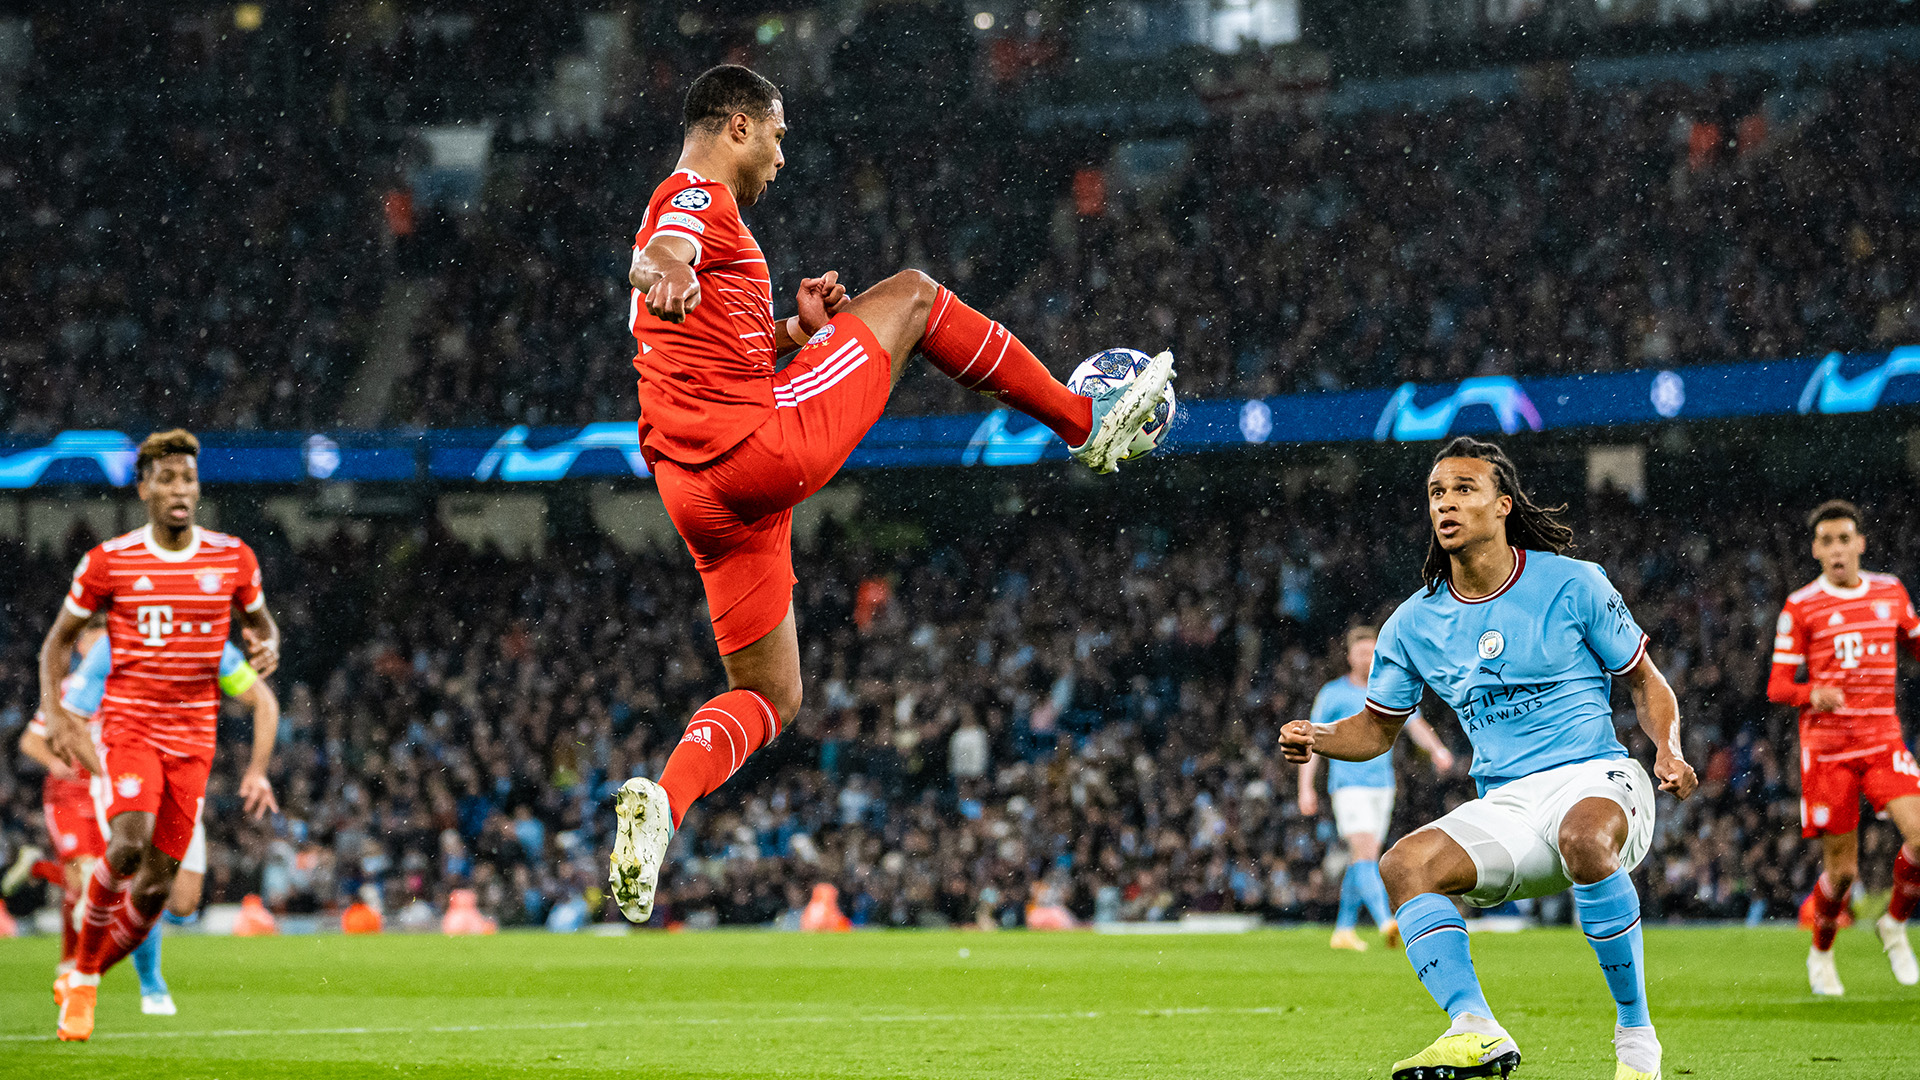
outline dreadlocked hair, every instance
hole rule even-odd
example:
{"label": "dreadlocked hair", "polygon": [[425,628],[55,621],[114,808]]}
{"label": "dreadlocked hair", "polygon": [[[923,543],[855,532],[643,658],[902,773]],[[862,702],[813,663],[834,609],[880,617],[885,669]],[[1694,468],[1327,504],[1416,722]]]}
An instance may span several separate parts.
{"label": "dreadlocked hair", "polygon": [[[1559,554],[1573,546],[1574,531],[1558,518],[1566,509],[1565,505],[1544,507],[1534,503],[1521,486],[1515,466],[1498,445],[1463,436],[1453,439],[1434,458],[1434,465],[1447,458],[1471,458],[1485,461],[1491,466],[1498,492],[1512,498],[1513,505],[1506,522],[1507,539],[1512,546],[1525,550],[1541,550]],[[1440,546],[1437,534],[1430,531],[1428,548],[1422,572],[1429,596],[1451,581],[1451,559]]]}

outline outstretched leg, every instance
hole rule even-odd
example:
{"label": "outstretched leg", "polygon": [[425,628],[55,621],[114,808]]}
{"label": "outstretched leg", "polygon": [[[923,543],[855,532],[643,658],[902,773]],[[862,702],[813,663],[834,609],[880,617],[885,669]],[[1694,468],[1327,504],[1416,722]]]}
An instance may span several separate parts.
{"label": "outstretched leg", "polygon": [[1876,922],[1875,928],[1898,983],[1905,985],[1920,983],[1920,967],[1908,938],[1907,922],[1920,903],[1920,797],[1904,796],[1889,801],[1885,809],[1901,833],[1903,843],[1894,860],[1892,891],[1887,910]]}
{"label": "outstretched leg", "polygon": [[992,396],[1047,425],[1072,447],[1087,442],[1093,426],[1091,399],[1070,392],[1006,327],[985,317],[924,273],[910,270],[894,275],[853,299],[848,310],[864,320],[892,357],[896,384],[908,358],[916,348],[939,370],[965,388]]}

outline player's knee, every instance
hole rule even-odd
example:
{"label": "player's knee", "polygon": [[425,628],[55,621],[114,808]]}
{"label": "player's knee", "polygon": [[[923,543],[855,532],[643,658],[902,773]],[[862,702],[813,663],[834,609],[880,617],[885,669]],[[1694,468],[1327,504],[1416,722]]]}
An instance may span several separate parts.
{"label": "player's knee", "polygon": [[903,303],[908,305],[912,321],[921,325],[930,314],[940,286],[932,277],[921,271],[909,269],[898,273],[886,281],[889,288],[899,292]]}
{"label": "player's knee", "polygon": [[1424,874],[1424,860],[1404,849],[1404,841],[1385,852],[1378,860],[1378,869],[1389,896],[1390,901],[1396,909],[1414,896],[1429,890]]}
{"label": "player's knee", "polygon": [[116,836],[108,845],[104,858],[110,870],[117,877],[124,878],[133,876],[140,868],[145,847],[145,841],[127,837]]}
{"label": "player's knee", "polygon": [[1592,884],[1609,876],[1619,869],[1620,863],[1612,837],[1602,832],[1581,830],[1562,834],[1560,845],[1562,860],[1572,881],[1577,884]]}

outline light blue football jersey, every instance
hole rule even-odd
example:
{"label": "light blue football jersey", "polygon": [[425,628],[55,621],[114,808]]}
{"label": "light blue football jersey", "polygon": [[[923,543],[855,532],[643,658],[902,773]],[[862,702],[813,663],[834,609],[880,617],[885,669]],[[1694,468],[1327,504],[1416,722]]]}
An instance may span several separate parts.
{"label": "light blue football jersey", "polygon": [[1633,669],[1644,653],[1648,640],[1599,565],[1540,551],[1518,551],[1513,576],[1493,595],[1464,601],[1446,584],[1429,595],[1424,588],[1400,605],[1381,630],[1367,690],[1368,705],[1384,715],[1410,714],[1426,687],[1453,708],[1473,747],[1472,775],[1482,795],[1508,781],[1576,762],[1627,756],[1612,724],[1611,677]]}
{"label": "light blue football jersey", "polygon": [[[63,686],[62,703],[68,710],[84,717],[90,717],[98,710],[104,695],[105,685],[112,666],[111,651],[108,638],[103,634],[84,655]],[[245,692],[258,678],[240,650],[229,640],[223,647],[218,674],[221,689],[231,697]]]}
{"label": "light blue football jersey", "polygon": [[[1332,791],[1345,787],[1391,788],[1395,786],[1391,748],[1386,753],[1367,761],[1355,762],[1327,759],[1328,790]],[[1314,724],[1330,724],[1361,712],[1365,705],[1367,692],[1365,687],[1352,681],[1349,676],[1343,676],[1324,685],[1313,700],[1310,719]]]}

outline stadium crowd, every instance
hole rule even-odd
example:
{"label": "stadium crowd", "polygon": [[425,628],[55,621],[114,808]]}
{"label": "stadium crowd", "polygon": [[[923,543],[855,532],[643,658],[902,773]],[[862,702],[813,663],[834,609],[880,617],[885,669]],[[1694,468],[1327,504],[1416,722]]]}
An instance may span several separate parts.
{"label": "stadium crowd", "polygon": [[[1328,822],[1298,815],[1295,771],[1275,754],[1274,736],[1337,671],[1338,638],[1351,621],[1377,619],[1412,588],[1423,540],[1403,493],[1307,489],[1253,501],[1193,535],[1114,527],[1104,513],[985,514],[971,525],[825,526],[798,564],[809,699],[788,731],[690,816],[675,840],[656,920],[697,926],[793,920],[815,882],[834,883],[855,925],[1023,924],[1030,906],[1063,906],[1080,919],[1167,919],[1188,912],[1253,912],[1272,919],[1328,918],[1345,858]],[[401,531],[292,551],[270,534],[256,537],[289,646],[281,681],[286,707],[274,777],[284,812],[261,826],[243,821],[235,794],[247,725],[236,716],[209,792],[210,901],[257,892],[279,911],[333,913],[359,895],[376,895],[399,925],[425,925],[453,887],[475,888],[485,911],[505,925],[620,918],[601,898],[613,788],[634,772],[657,773],[691,711],[722,679],[706,638],[700,588],[684,550],[626,550],[601,536],[554,542],[537,557],[472,550],[442,534]],[[1790,916],[1818,870],[1814,845],[1799,839],[1793,716],[1764,702],[1767,650],[1780,600],[1815,573],[1790,514],[1700,499],[1649,509],[1596,497],[1579,511],[1581,554],[1605,564],[1654,640],[1654,654],[1678,691],[1702,791],[1684,806],[1662,797],[1657,844],[1639,873],[1651,918]],[[0,667],[0,736],[11,742],[32,710],[32,656],[70,567],[14,548]],[[1403,744],[1395,837],[1472,795],[1465,776],[1438,777]],[[1920,505],[1904,498],[1872,509],[1870,563],[1915,578]],[[38,772],[20,763],[0,775],[0,858],[37,837]],[[1870,820],[1863,833],[1865,886],[1883,889],[1892,833]],[[1622,692],[1616,713],[1630,747],[1649,758]],[[1442,711],[1435,726],[1457,750],[1465,739]],[[1634,531],[1593,527],[1632,514]]]}
{"label": "stadium crowd", "polygon": [[[751,218],[785,294],[804,272],[836,267],[857,287],[907,264],[925,268],[1004,320],[1056,366],[1120,342],[1173,348],[1185,395],[1253,394],[1814,354],[1911,342],[1920,331],[1920,153],[1901,125],[1920,108],[1920,68],[1906,62],[1579,90],[1542,78],[1519,98],[1318,116],[1217,107],[1211,120],[1131,145],[1071,129],[1030,130],[1026,99],[929,59],[917,80],[882,80],[841,48],[819,83],[790,87],[790,167]],[[753,47],[649,22],[637,27],[640,67],[598,128],[533,137],[521,116],[579,27],[546,20],[526,39],[505,40],[457,17],[362,24],[322,13],[254,36],[170,29],[155,42],[124,4],[94,26],[39,15],[20,117],[0,141],[0,424],[17,433],[166,419],[219,428],[335,425],[395,276],[421,279],[430,298],[410,340],[412,370],[383,418],[389,424],[573,423],[633,416],[624,269],[638,210],[678,147],[677,89],[686,71],[727,54],[753,61]],[[481,115],[500,118],[479,210],[463,214],[408,186],[425,159],[405,125]],[[896,411],[977,409],[980,402],[924,371],[901,386]],[[863,28],[863,48],[906,49],[903,29]],[[498,98],[468,84],[480,69],[503,72]]]}

